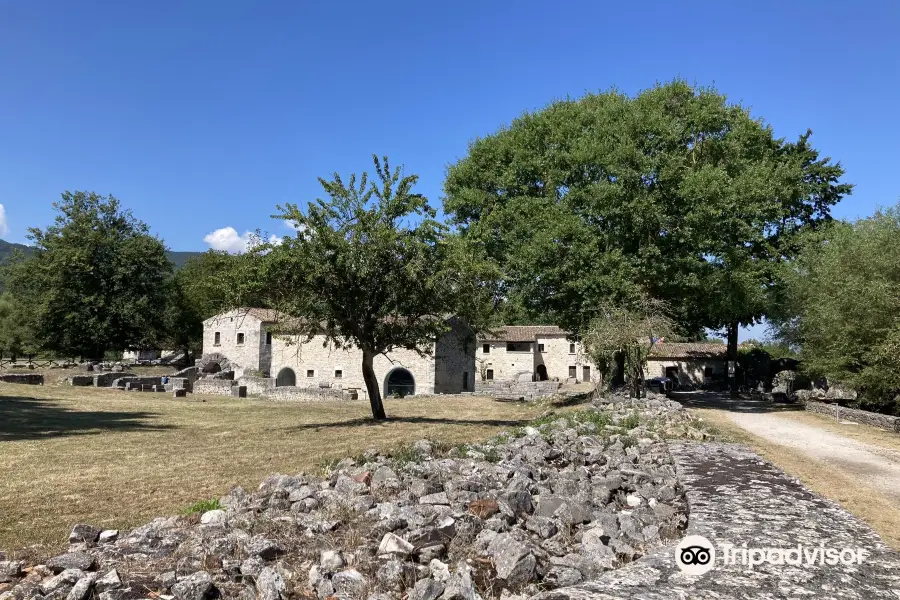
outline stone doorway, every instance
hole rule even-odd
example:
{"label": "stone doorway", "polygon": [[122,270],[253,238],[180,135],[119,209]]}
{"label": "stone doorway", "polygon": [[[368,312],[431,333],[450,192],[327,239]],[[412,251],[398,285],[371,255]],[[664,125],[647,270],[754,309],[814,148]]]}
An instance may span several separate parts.
{"label": "stone doorway", "polygon": [[544,364],[539,364],[536,369],[536,381],[544,381],[548,380],[548,375],[546,367]]}
{"label": "stone doorway", "polygon": [[396,395],[400,397],[404,397],[415,393],[415,383],[413,375],[406,368],[396,368],[389,372],[386,378],[385,389],[385,397],[392,397]]}
{"label": "stone doorway", "polygon": [[278,373],[276,380],[276,387],[291,386],[296,386],[296,376],[294,371],[290,368],[282,368]]}

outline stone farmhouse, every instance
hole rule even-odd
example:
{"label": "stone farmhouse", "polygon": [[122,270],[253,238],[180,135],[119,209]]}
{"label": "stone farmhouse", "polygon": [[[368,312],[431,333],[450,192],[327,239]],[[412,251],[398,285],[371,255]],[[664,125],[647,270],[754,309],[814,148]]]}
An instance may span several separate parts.
{"label": "stone farmhouse", "polygon": [[720,343],[674,343],[665,342],[655,344],[648,359],[646,378],[667,377],[676,381],[682,386],[708,385],[717,381],[724,381],[727,377],[727,345]]}
{"label": "stone farmhouse", "polygon": [[[203,356],[220,355],[226,358],[236,378],[253,375],[271,378],[274,388],[316,388],[364,392],[366,388],[362,374],[362,352],[357,349],[338,349],[326,342],[325,336],[317,335],[308,341],[295,335],[275,335],[272,330],[285,318],[272,310],[256,308],[240,308],[214,316],[204,321]],[[421,356],[412,350],[398,349],[388,354],[375,357],[374,370],[382,386],[382,394],[386,397],[398,395],[472,392],[474,388],[476,370],[472,331],[456,319],[450,319],[451,331],[432,344],[430,356]]]}
{"label": "stone farmhouse", "polygon": [[596,374],[594,364],[583,354],[580,342],[571,339],[569,333],[557,326],[536,325],[532,326],[503,326],[494,331],[478,336],[476,354],[480,381],[528,381],[591,382]]}

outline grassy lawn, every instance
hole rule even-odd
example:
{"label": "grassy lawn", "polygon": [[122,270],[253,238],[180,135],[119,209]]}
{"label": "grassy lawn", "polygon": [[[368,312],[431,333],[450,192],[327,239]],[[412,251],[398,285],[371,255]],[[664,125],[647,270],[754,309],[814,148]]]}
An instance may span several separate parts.
{"label": "grassy lawn", "polygon": [[64,547],[71,524],[82,522],[109,528],[127,528],[141,524],[156,516],[178,514],[195,501],[218,497],[237,484],[252,491],[269,472],[294,473],[313,470],[326,460],[355,454],[372,447],[387,448],[423,437],[455,444],[486,438],[503,429],[518,426],[535,417],[547,407],[497,402],[486,398],[385,400],[390,421],[379,425],[371,421],[367,402],[306,404],[207,397],[205,401],[174,399],[164,394],[132,393],[103,389],[0,384],[0,550],[14,551],[36,544],[31,553],[46,554]]}

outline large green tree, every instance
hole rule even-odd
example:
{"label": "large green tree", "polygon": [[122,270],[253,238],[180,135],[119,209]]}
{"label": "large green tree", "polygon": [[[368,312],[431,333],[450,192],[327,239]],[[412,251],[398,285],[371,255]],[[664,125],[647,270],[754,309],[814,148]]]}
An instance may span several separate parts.
{"label": "large green tree", "polygon": [[332,180],[319,179],[328,197],[302,207],[287,203],[277,216],[298,226],[297,235],[284,238],[280,243],[252,247],[237,277],[242,294],[265,300],[264,304],[292,317],[278,324],[275,332],[304,336],[323,335],[338,348],[358,348],[362,353],[362,370],[374,419],[386,419],[380,388],[373,367],[374,357],[402,348],[428,354],[436,338],[448,331],[448,316],[463,316],[472,327],[479,328],[480,319],[492,312],[494,273],[479,271],[483,264],[472,246],[450,238],[425,197],[413,191],[418,176],[402,174],[400,168],[391,169],[387,160],[374,157],[375,181],[365,173],[346,182],[336,173]]}
{"label": "large green tree", "polygon": [[447,170],[445,208],[466,237],[478,240],[503,269],[504,296],[516,314],[551,320],[575,332],[583,332],[605,303],[634,302],[643,292],[666,302],[683,335],[698,336],[705,327],[727,330],[732,354],[736,354],[738,325],[753,323],[766,314],[778,263],[796,253],[796,233],[829,219],[830,207],[851,189],[839,182],[843,169],[820,157],[808,143],[808,132],[792,143],[776,137],[771,127],[716,91],[675,80],[630,97],[615,90],[559,102],[516,119],[510,126],[472,143],[468,155]]}
{"label": "large green tree", "polygon": [[65,192],[54,206],[58,213],[54,223],[45,229],[31,228],[29,237],[34,243],[34,252],[24,260],[8,265],[5,270],[6,288],[16,302],[27,303],[33,316],[34,340],[42,349],[63,355],[102,358],[106,351],[156,346],[165,334],[165,311],[172,268],[162,242],[150,234],[146,225],[136,219],[112,196],[101,196],[92,192]]}
{"label": "large green tree", "polygon": [[826,377],[833,383],[841,383],[857,389],[867,401],[887,406],[900,391],[900,204],[854,223],[836,222],[824,230],[806,236],[796,260],[785,264],[781,300],[782,311],[773,319],[780,338],[794,347],[799,347],[803,368],[815,377]]}

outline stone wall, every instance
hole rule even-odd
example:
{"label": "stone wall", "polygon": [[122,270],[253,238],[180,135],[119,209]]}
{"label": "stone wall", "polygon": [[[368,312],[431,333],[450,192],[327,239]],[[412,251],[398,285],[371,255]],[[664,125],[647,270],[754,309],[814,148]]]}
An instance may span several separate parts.
{"label": "stone wall", "polygon": [[[679,360],[675,359],[661,359],[652,357],[648,359],[645,374],[646,378],[665,377],[667,367],[678,367],[678,382],[682,385],[698,385],[711,382],[716,379],[720,380],[726,377],[727,364],[725,360],[716,358]],[[709,378],[705,377],[706,366],[712,369],[713,377]]]}
{"label": "stone wall", "polygon": [[125,377],[137,377],[137,375],[133,373],[115,372],[110,372],[93,376],[93,380],[91,384],[84,384],[87,385],[93,385],[97,387],[110,387],[115,380]]}
{"label": "stone wall", "polygon": [[35,385],[44,385],[44,376],[40,374],[27,373],[29,374],[6,374],[0,375],[0,381],[8,383]]}
{"label": "stone wall", "polygon": [[[362,353],[357,348],[339,350],[332,344],[326,344],[323,336],[315,336],[310,342],[299,344],[295,338],[276,336],[273,340],[271,377],[276,377],[284,368],[294,371],[296,387],[311,388],[321,385],[333,388],[366,388],[362,375]],[[413,375],[415,386],[414,394],[432,394],[435,388],[435,358],[431,356],[421,356],[412,350],[398,349],[385,356],[380,354],[374,358],[373,367],[383,395],[386,395],[386,382],[391,371],[397,368],[404,368]],[[336,377],[338,370],[341,376]]]}
{"label": "stone wall", "polygon": [[[586,374],[590,382],[596,377],[596,368],[584,353],[580,342],[568,339],[565,335],[539,335],[536,340],[530,343],[530,351],[507,351],[506,341],[479,341],[476,350],[479,367],[477,379],[481,379],[481,368],[493,370],[493,381],[513,381],[521,372],[537,373],[539,365],[543,365],[547,372],[548,379],[557,379],[563,383],[570,378],[570,368],[575,367],[574,381],[583,382]],[[488,345],[488,353],[484,352],[484,345]],[[574,352],[570,352],[572,344],[574,344]]]}
{"label": "stone wall", "polygon": [[244,376],[237,379],[237,385],[245,386],[248,395],[259,395],[272,390],[275,388],[275,378],[269,378]]}
{"label": "stone wall", "polygon": [[232,380],[215,379],[207,378],[202,378],[193,383],[193,394],[199,394],[212,395],[231,396],[231,387],[237,383]]}
{"label": "stone wall", "polygon": [[183,389],[189,391],[193,391],[193,382],[190,378],[182,377],[170,377],[164,387],[167,392]]}
{"label": "stone wall", "polygon": [[829,404],[813,401],[807,401],[804,403],[806,411],[829,416],[839,420],[847,420],[875,427],[889,431],[900,433],[900,417],[887,415],[856,409],[848,408],[835,404]]}
{"label": "stone wall", "polygon": [[111,382],[111,387],[120,388],[124,389],[126,385],[130,383],[136,385],[162,385],[162,377],[158,376],[154,377],[148,376],[128,376],[122,377],[120,373],[119,376]]}
{"label": "stone wall", "polygon": [[350,398],[344,390],[336,388],[302,387],[298,386],[283,386],[275,387],[259,395],[264,399],[282,401],[296,401],[309,402],[342,400]]}
{"label": "stone wall", "polygon": [[[266,337],[262,322],[252,315],[240,310],[235,310],[204,320],[203,349],[203,355],[218,353],[227,357],[233,364],[245,368],[267,370],[267,365],[263,364],[270,360],[271,349],[266,343]],[[243,344],[238,344],[238,334],[244,334]],[[219,344],[215,345],[215,335],[219,332]],[[238,377],[243,374],[242,369],[236,367]]]}
{"label": "stone wall", "polygon": [[434,376],[434,393],[443,394],[454,394],[473,391],[476,378],[476,365],[474,349],[475,340],[470,329],[466,326],[454,319],[451,323],[453,330],[438,340],[435,347]]}
{"label": "stone wall", "polygon": [[475,390],[476,394],[499,398],[522,398],[526,400],[532,400],[551,396],[559,390],[560,382],[548,381],[534,382],[528,381],[524,382],[502,381],[480,381],[476,382]]}
{"label": "stone wall", "polygon": [[94,376],[88,375],[74,375],[66,379],[67,383],[72,386],[94,386]]}

